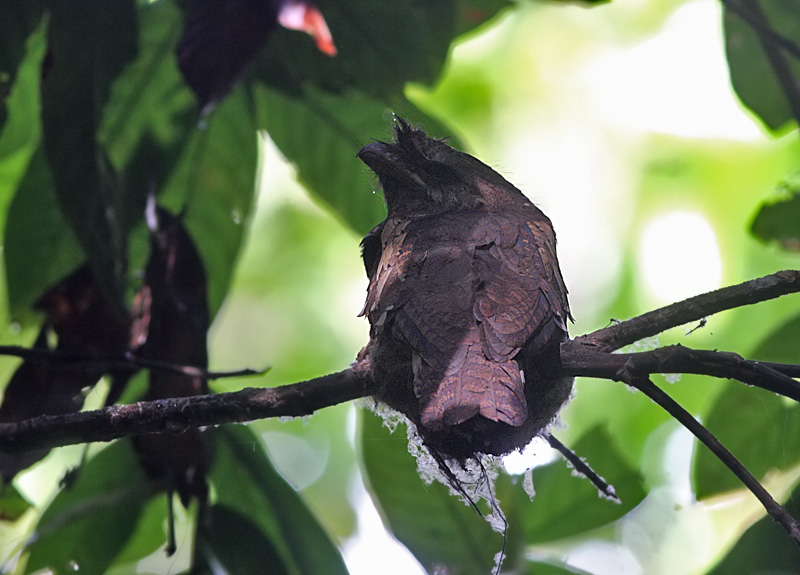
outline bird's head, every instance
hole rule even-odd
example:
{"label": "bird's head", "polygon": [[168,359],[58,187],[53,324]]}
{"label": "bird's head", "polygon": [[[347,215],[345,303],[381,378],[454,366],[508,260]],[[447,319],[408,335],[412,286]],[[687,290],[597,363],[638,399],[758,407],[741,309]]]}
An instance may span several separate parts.
{"label": "bird's head", "polygon": [[470,155],[454,149],[443,140],[431,138],[423,131],[414,127],[402,118],[396,117],[393,142],[374,142],[362,148],[357,156],[378,176],[390,214],[425,215],[451,211],[488,209],[507,205],[511,202],[527,201],[521,192],[491,168]]}

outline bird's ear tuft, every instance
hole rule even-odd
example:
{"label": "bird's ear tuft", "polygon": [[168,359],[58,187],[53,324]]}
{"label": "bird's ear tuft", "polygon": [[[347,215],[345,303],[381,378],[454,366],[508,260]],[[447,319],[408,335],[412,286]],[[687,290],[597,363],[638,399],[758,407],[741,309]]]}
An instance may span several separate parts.
{"label": "bird's ear tuft", "polygon": [[394,133],[395,137],[398,142],[402,137],[415,131],[412,125],[406,120],[397,114],[393,114],[394,124]]}

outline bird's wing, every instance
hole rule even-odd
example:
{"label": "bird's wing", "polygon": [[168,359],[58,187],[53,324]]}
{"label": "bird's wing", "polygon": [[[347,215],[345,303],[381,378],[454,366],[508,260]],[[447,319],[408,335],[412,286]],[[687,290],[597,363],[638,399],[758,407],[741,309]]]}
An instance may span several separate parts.
{"label": "bird's wing", "polygon": [[366,273],[368,278],[372,279],[376,272],[381,258],[382,248],[382,242],[381,237],[386,222],[384,221],[370,230],[360,243],[362,258]]}
{"label": "bird's wing", "polygon": [[556,259],[555,236],[549,221],[540,219],[493,215],[486,225],[476,231],[475,258],[481,285],[475,297],[474,316],[481,329],[483,349],[487,358],[497,362],[504,362],[516,356],[519,351],[533,340],[535,350],[537,341],[543,347],[554,337],[562,337],[567,331],[566,320],[569,316],[567,293]]}
{"label": "bird's wing", "polygon": [[[368,315],[373,331],[380,333],[386,330],[421,355],[425,362],[441,370],[447,368],[469,325],[476,281],[470,255],[464,245],[464,233],[447,233],[437,220],[396,221],[389,219],[382,230],[380,257],[373,266],[363,315]],[[364,244],[364,254],[373,249],[368,244]],[[365,263],[369,268],[370,264],[365,257]]]}
{"label": "bird's wing", "polygon": [[555,259],[555,239],[548,222],[539,222],[518,216],[464,212],[409,222],[388,222],[382,231],[382,251],[372,273],[365,310],[375,333],[387,331],[412,349],[415,394],[420,401],[421,424],[434,428],[457,424],[477,415],[512,425],[521,425],[527,416],[523,374],[514,358],[530,339],[565,331],[566,296]]}

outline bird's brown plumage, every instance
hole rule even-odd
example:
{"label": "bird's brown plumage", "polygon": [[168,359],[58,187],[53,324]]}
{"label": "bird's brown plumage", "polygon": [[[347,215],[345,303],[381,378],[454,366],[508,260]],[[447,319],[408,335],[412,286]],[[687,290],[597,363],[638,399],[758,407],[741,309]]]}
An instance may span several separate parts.
{"label": "bird's brown plumage", "polygon": [[523,446],[548,423],[568,396],[572,382],[552,376],[557,372],[558,345],[566,336],[567,294],[556,259],[555,236],[549,219],[511,184],[487,166],[398,119],[394,143],[375,142],[362,149],[358,156],[380,177],[389,214],[362,242],[364,261],[370,281],[364,311],[371,325],[371,340],[367,348],[376,378],[381,384],[378,398],[407,415],[418,427],[425,442],[442,454],[463,458],[479,453],[504,453]]}

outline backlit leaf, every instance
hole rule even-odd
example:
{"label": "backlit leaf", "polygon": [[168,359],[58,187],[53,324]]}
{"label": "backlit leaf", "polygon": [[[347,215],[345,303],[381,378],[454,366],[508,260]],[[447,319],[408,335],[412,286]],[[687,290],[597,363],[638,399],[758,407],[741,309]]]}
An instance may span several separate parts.
{"label": "backlit leaf", "polygon": [[337,548],[298,494],[275,470],[264,452],[262,442],[244,426],[227,426],[218,430],[214,435],[215,443],[213,466],[209,477],[217,492],[217,503],[247,518],[261,530],[259,536],[269,539],[291,574],[314,575],[319,573],[347,575],[347,570]]}
{"label": "backlit leaf", "polygon": [[387,527],[398,540],[403,543],[429,572],[435,572],[437,568],[446,573],[485,575],[491,571],[495,554],[501,550],[503,543],[500,534],[493,531],[485,520],[451,493],[448,488],[437,482],[426,485],[419,476],[415,459],[408,452],[406,435],[401,425],[393,434],[386,428],[379,417],[365,410],[360,410],[361,424],[360,437],[364,469],[368,483],[367,487]]}
{"label": "backlit leaf", "polygon": [[[729,382],[707,415],[704,424],[749,470],[757,478],[761,478],[772,469],[787,470],[800,463],[800,405],[794,402],[788,403],[774,393],[746,386],[738,382]],[[741,482],[716,457],[702,446],[695,451],[693,477],[697,498],[704,498],[723,492],[742,488]],[[794,318],[786,323],[763,341],[752,355],[755,360],[797,363],[800,346],[800,318]]]}
{"label": "backlit leaf", "polygon": [[[788,82],[796,85],[800,72],[800,62],[781,49],[768,35],[761,39],[750,22],[723,3],[725,46],[731,82],[736,93],[743,103],[755,113],[771,131],[777,131],[794,118],[792,109],[800,109],[800,101],[791,101],[797,98],[797,89],[787,90],[779,79],[779,75],[783,74]],[[790,39],[796,38],[796,32],[800,27],[800,11],[792,0],[766,2],[736,2],[738,6],[754,19]],[[784,62],[785,69],[778,71],[765,50],[764,43],[770,44]]]}
{"label": "backlit leaf", "polygon": [[113,443],[86,463],[81,470],[77,481],[71,488],[62,490],[44,512],[36,527],[34,537],[29,546],[29,555],[25,572],[29,573],[48,567],[56,573],[82,572],[89,573],[103,573],[126,544],[151,493],[150,483],[142,472],[130,442],[124,440]]}

